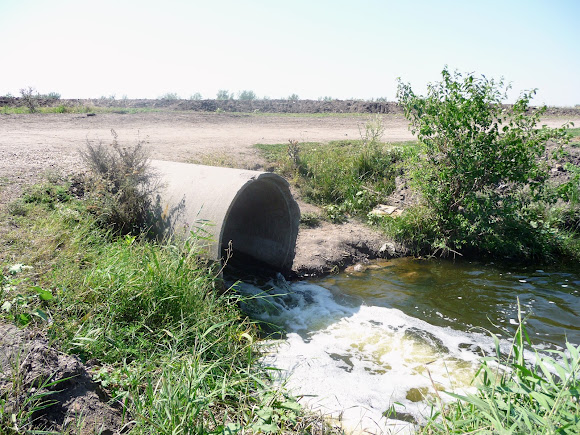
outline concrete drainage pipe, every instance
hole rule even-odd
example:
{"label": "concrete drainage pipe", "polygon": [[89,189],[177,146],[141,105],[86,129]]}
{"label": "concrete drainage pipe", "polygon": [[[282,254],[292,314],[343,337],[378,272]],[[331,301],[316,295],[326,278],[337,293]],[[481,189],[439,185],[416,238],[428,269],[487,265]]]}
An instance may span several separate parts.
{"label": "concrete drainage pipe", "polygon": [[217,260],[224,258],[224,251],[231,242],[234,256],[238,253],[258,260],[284,273],[289,272],[293,262],[300,215],[299,207],[290,192],[288,183],[281,176],[271,173],[152,160],[152,167],[158,174],[161,185],[156,206],[160,216],[161,226],[167,234],[183,238],[188,236],[192,230],[203,227],[203,233],[209,237],[204,246],[209,258]]}

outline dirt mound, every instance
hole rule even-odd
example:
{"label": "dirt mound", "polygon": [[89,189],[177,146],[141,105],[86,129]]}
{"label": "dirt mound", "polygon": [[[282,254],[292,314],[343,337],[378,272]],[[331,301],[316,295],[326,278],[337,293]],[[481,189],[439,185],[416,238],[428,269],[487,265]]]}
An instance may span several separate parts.
{"label": "dirt mound", "polygon": [[[175,111],[211,112],[250,113],[254,112],[269,113],[299,113],[306,114],[327,113],[402,114],[404,109],[395,102],[356,100],[287,100],[283,99],[227,100],[217,100],[213,99],[197,100],[173,99],[123,99],[101,98],[99,99],[35,99],[37,106],[42,107],[63,107],[63,109],[81,106],[81,107],[112,108],[124,114],[123,109],[151,109]],[[548,107],[544,115],[555,116],[580,116],[580,107]],[[0,106],[15,107],[27,107],[25,101],[21,98],[0,96]],[[504,105],[509,109],[513,105]],[[538,110],[532,106],[531,111]]]}
{"label": "dirt mound", "polygon": [[19,423],[30,425],[20,430],[41,429],[60,432],[83,434],[112,434],[120,432],[124,424],[121,407],[109,404],[108,396],[97,383],[93,382],[84,365],[76,358],[59,352],[48,346],[47,342],[40,334],[25,330],[21,330],[14,326],[0,323],[0,397],[6,399],[5,413],[9,414],[21,412],[30,413],[30,420]]}
{"label": "dirt mound", "polygon": [[[328,101],[306,100],[219,100],[209,99],[203,100],[159,99],[37,99],[36,104],[40,107],[68,107],[81,106],[126,109],[145,109],[143,108],[204,112],[214,112],[218,111],[235,112],[296,113],[402,113],[402,109],[395,102],[381,102],[358,100],[332,100]],[[24,99],[18,98],[0,97],[0,106],[19,107],[26,107]]]}
{"label": "dirt mound", "polygon": [[337,225],[323,221],[317,228],[300,228],[293,267],[293,273],[298,277],[318,276],[337,272],[355,264],[367,264],[371,260],[379,258],[389,258],[402,256],[406,254],[405,248],[392,242],[384,235],[367,227],[361,223],[353,221]]}

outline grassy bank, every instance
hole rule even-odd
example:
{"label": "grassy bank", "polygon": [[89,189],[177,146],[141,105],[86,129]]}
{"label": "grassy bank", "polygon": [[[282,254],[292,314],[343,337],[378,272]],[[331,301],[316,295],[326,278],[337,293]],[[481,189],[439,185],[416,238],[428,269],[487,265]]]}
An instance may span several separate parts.
{"label": "grassy bank", "polygon": [[[405,245],[416,255],[441,255],[506,258],[517,261],[526,260],[542,261],[566,258],[580,261],[580,175],[577,142],[579,131],[567,125],[554,129],[541,126],[540,118],[545,109],[531,111],[529,104],[534,92],[526,93],[508,110],[502,105],[503,83],[443,70],[443,81],[430,85],[428,97],[416,96],[409,85],[399,84],[399,97],[412,131],[419,139],[418,143],[386,144],[380,142],[383,126],[380,118],[371,119],[361,131],[361,140],[332,142],[328,144],[296,143],[257,146],[278,171],[294,182],[306,200],[323,206],[328,219],[336,222],[354,214],[382,229],[391,238]],[[387,204],[406,209],[390,215],[371,212],[377,204]],[[397,189],[398,198],[389,196]]]}
{"label": "grassy bank", "polygon": [[[64,184],[32,188],[21,200],[8,206],[3,221],[0,257],[2,269],[0,299],[0,320],[43,331],[52,345],[62,352],[79,356],[82,361],[92,361],[91,373],[124,408],[131,433],[236,433],[241,431],[266,432],[315,430],[320,421],[310,423],[295,400],[272,386],[269,380],[268,369],[259,363],[259,327],[239,310],[240,297],[224,288],[218,276],[218,269],[198,258],[195,237],[180,245],[155,243],[142,236],[120,235],[104,230],[97,222],[88,202],[75,198]],[[31,417],[31,410],[23,408],[0,413],[0,433],[35,429]],[[0,393],[0,411],[10,401],[11,390]]]}
{"label": "grassy bank", "polygon": [[580,347],[569,343],[564,350],[539,353],[532,350],[532,343],[526,331],[525,320],[518,311],[519,326],[512,340],[512,346],[506,354],[501,351],[498,337],[493,336],[496,345],[495,354],[484,357],[474,380],[477,390],[473,393],[462,395],[450,392],[441,393],[459,400],[445,404],[438,393],[438,402],[432,407],[433,413],[428,422],[419,432],[425,434],[471,433],[534,434],[577,434],[580,430]]}
{"label": "grassy bank", "polygon": [[366,215],[375,206],[385,200],[395,189],[395,179],[404,173],[404,163],[417,158],[417,144],[413,142],[390,144],[360,140],[331,141],[327,144],[317,143],[262,144],[256,145],[266,159],[274,165],[276,169],[298,187],[305,200],[324,206],[326,213],[326,217],[335,222],[340,222],[349,215]]}

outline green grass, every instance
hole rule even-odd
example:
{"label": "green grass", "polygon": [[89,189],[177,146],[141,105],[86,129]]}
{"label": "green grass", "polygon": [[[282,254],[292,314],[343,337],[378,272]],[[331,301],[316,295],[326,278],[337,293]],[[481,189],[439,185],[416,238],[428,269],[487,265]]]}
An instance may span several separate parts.
{"label": "green grass", "polygon": [[[580,434],[580,346],[567,343],[565,351],[552,351],[540,353],[531,349],[532,344],[527,333],[520,313],[518,329],[513,339],[512,346],[508,354],[501,352],[498,339],[495,335],[495,354],[484,358],[474,380],[477,386],[476,393],[461,395],[450,392],[446,393],[458,401],[445,405],[441,402],[434,408],[434,412],[426,426],[421,429],[423,434],[478,433],[521,434]],[[524,358],[525,349],[534,354],[534,363]]]}
{"label": "green grass", "polygon": [[292,180],[306,200],[326,207],[328,217],[335,221],[343,219],[345,215],[367,214],[376,205],[385,201],[395,188],[395,177],[401,173],[401,164],[416,155],[416,142],[407,142],[391,144],[383,143],[365,143],[361,140],[344,140],[330,142],[326,144],[313,142],[289,144],[259,144],[255,146],[269,162],[275,166],[276,170]]}
{"label": "green grass", "polygon": [[[42,186],[30,190],[18,203],[8,208],[19,212],[1,217],[12,224],[4,230],[0,248],[0,264],[2,271],[0,286],[0,319],[23,326],[45,330],[53,346],[62,351],[96,363],[92,375],[124,406],[134,422],[132,433],[236,433],[242,430],[263,431],[297,431],[312,425],[295,399],[271,385],[267,368],[259,363],[259,327],[238,309],[241,297],[224,287],[215,266],[199,258],[195,237],[180,245],[160,244],[139,237],[129,236],[117,237],[99,227],[83,202],[67,194],[63,186]],[[0,433],[13,425],[8,415],[0,418]],[[18,421],[23,427],[31,422]],[[0,394],[0,410],[4,399]]]}
{"label": "green grass", "polygon": [[575,147],[579,147],[580,145],[580,127],[576,127],[578,128],[570,128],[567,130],[567,134],[570,139],[570,144]]}

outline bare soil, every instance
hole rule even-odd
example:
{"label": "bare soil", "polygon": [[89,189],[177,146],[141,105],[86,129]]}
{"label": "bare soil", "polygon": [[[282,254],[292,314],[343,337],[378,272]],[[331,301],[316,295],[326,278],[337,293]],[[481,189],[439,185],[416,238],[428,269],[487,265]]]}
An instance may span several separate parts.
{"label": "bare soil", "polygon": [[[23,409],[31,413],[33,427],[22,427],[17,431],[27,432],[33,428],[41,428],[55,433],[96,434],[108,434],[119,433],[127,419],[123,414],[120,405],[109,403],[110,399],[101,386],[93,381],[85,366],[76,357],[63,354],[50,347],[41,333],[31,330],[22,330],[14,326],[0,323],[0,394],[8,399],[4,410],[8,415]],[[44,408],[37,411],[33,408]]]}

